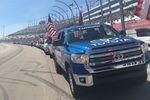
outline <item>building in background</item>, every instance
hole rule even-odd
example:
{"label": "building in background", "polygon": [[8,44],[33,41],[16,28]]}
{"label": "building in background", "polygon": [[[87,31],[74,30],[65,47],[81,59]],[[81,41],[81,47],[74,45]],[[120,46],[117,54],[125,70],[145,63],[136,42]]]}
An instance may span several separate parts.
{"label": "building in background", "polygon": [[[103,1],[102,6],[98,5],[92,8],[91,8],[89,12],[87,11],[86,10],[83,14],[84,22],[88,22],[89,20],[88,15],[90,15],[90,18],[92,22],[100,23],[102,21],[106,23],[109,23],[110,21],[110,9],[111,11],[112,18],[114,23],[119,23],[120,21],[120,9],[119,0],[111,0],[110,1],[110,5],[108,1],[110,0],[106,0],[105,1],[103,0],[104,2]],[[128,17],[125,20],[133,19],[133,18],[134,17],[135,17],[134,19],[139,19],[138,18],[138,17],[132,16],[134,15],[133,13],[135,10],[137,5],[137,1],[139,0],[123,0],[124,6],[124,13],[125,17]],[[96,1],[99,2],[99,1],[100,0]],[[127,19],[128,18],[130,19]]]}
{"label": "building in background", "polygon": [[[101,23],[110,24],[111,26],[111,19],[112,21],[112,25],[115,29],[119,30],[123,29],[121,27],[121,22],[120,5],[119,0],[103,0],[102,4],[96,6],[90,9],[88,13],[88,11],[83,12],[83,16],[84,20],[85,23],[89,23],[89,16],[90,18],[92,23],[99,23],[97,24]],[[150,29],[150,20],[142,19],[136,16],[135,15],[136,8],[138,3],[138,0],[123,0],[123,2],[124,8],[123,6],[124,12],[125,26],[127,30],[133,29],[148,28]],[[100,2],[99,0],[96,1]]]}

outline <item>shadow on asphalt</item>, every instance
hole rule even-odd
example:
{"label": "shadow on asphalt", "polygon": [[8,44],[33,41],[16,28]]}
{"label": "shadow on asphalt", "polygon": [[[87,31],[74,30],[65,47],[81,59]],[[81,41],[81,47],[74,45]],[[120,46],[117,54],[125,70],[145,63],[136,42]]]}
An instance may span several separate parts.
{"label": "shadow on asphalt", "polygon": [[104,85],[100,87],[100,86],[97,88],[90,89],[86,90],[91,92],[85,92],[83,97],[81,98],[75,99],[78,100],[150,100],[150,82],[148,81],[143,84],[134,85],[132,84],[131,86],[130,82],[120,83],[114,83],[110,85]]}

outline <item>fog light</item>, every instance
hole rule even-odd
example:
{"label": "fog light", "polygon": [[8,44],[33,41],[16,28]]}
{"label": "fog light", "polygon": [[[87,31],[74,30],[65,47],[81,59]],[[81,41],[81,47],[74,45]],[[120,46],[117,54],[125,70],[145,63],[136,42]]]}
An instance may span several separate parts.
{"label": "fog light", "polygon": [[86,78],[84,77],[80,77],[79,80],[80,82],[85,84],[86,82]]}

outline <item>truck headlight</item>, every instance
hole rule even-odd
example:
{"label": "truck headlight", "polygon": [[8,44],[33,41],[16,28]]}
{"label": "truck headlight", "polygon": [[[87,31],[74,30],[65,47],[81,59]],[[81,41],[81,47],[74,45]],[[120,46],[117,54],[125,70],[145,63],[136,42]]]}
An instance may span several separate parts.
{"label": "truck headlight", "polygon": [[71,56],[71,60],[75,63],[81,64],[85,64],[87,60],[87,55],[83,54],[72,54]]}
{"label": "truck headlight", "polygon": [[148,44],[145,43],[141,45],[141,48],[144,53],[148,52],[148,47],[149,49]]}

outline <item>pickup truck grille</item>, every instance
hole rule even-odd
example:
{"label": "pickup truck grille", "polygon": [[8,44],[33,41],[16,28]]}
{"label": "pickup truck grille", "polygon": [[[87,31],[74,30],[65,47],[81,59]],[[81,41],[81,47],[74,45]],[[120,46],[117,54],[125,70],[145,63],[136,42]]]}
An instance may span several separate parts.
{"label": "pickup truck grille", "polygon": [[129,61],[136,60],[136,59],[138,60],[142,58],[143,57],[143,53],[140,47],[138,47],[140,46],[124,50],[120,50],[108,52],[103,53],[99,54],[91,54],[89,58],[89,66],[94,69],[99,68],[103,68],[105,69],[106,67],[114,65],[114,66],[120,64],[122,64]]}
{"label": "pickup truck grille", "polygon": [[[111,56],[106,56],[100,57],[90,58],[90,63],[104,62],[107,61],[108,62],[109,61],[113,61],[114,59],[114,55],[109,55]],[[139,55],[143,54],[142,53],[142,51],[140,50],[138,50],[136,51],[124,53],[122,53],[124,57],[124,58],[131,57]]]}

